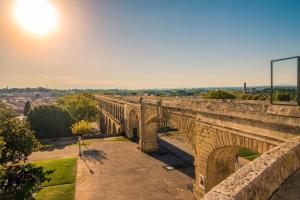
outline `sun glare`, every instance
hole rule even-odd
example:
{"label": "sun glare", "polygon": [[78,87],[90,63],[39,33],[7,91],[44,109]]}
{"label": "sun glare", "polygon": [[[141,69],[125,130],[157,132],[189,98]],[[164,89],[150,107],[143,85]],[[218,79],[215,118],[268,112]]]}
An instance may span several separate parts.
{"label": "sun glare", "polygon": [[34,33],[39,35],[43,35],[50,32],[54,31],[57,25],[58,20],[57,13],[53,5],[47,0],[16,0],[15,8],[14,11],[14,15],[18,24],[23,27],[26,31]]}

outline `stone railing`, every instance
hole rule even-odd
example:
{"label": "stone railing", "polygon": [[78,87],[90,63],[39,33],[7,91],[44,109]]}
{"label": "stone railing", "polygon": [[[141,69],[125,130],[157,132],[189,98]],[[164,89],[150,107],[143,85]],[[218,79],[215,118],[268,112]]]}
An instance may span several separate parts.
{"label": "stone railing", "polygon": [[297,170],[300,169],[300,137],[297,137],[290,141],[291,142],[284,143],[268,151],[252,162],[237,171],[222,182],[205,195],[204,200],[260,200],[269,199],[272,194],[276,191],[285,180]]}

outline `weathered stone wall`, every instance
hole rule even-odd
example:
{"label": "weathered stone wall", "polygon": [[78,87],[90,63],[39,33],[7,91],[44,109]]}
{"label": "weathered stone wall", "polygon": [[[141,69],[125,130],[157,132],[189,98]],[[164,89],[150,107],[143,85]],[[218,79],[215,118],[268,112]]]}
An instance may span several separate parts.
{"label": "weathered stone wall", "polygon": [[244,167],[240,169],[226,179],[205,195],[204,200],[265,200],[269,198],[278,187],[291,175],[298,169],[300,169],[300,137],[296,137],[289,142],[281,144],[278,146],[266,152],[258,158]]}
{"label": "weathered stone wall", "polygon": [[104,101],[104,103],[110,111],[119,105],[124,105],[125,133],[130,138],[133,125],[130,126],[130,113],[134,111],[138,121],[138,127],[140,139],[139,144],[142,151],[148,152],[157,150],[157,139],[156,131],[159,123],[163,122],[186,132],[190,133],[195,151],[195,166],[196,182],[194,188],[197,197],[201,197],[212,188],[234,172],[234,165],[237,153],[241,147],[249,149],[259,153],[263,153],[276,146],[289,141],[300,135],[300,106],[276,105],[270,105],[269,102],[263,101],[223,100],[208,100],[189,98],[141,97],[136,96],[130,97],[113,97],[106,96],[98,98]]}

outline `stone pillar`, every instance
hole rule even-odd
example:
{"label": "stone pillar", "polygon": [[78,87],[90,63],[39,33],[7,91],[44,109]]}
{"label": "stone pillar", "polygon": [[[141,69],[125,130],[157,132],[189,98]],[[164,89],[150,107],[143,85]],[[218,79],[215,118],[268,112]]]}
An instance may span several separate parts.
{"label": "stone pillar", "polygon": [[154,152],[158,151],[157,134],[157,127],[158,129],[157,123],[158,125],[157,121],[150,122],[146,124],[146,118],[145,113],[146,115],[145,109],[145,105],[143,101],[142,96],[140,100],[141,107],[141,111],[140,130],[140,136],[139,145],[142,151],[145,152]]}

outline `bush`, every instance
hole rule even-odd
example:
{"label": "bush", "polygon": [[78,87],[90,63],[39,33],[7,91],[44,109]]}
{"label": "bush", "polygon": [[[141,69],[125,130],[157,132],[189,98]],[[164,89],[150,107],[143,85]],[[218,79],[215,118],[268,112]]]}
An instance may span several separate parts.
{"label": "bush", "polygon": [[28,119],[30,126],[35,132],[36,137],[41,139],[48,138],[58,138],[66,136],[71,136],[71,130],[70,128],[74,120],[73,120],[68,112],[61,109],[61,108],[51,105],[43,105],[38,107],[37,107],[32,110],[28,113]]}
{"label": "bush", "polygon": [[52,171],[48,171],[44,172],[42,167],[37,167],[31,164],[24,165],[11,165],[1,170],[0,183],[0,199],[6,200],[17,199],[23,200],[25,198],[30,198],[32,194],[35,190],[39,189],[40,184],[47,180],[48,181],[51,179],[46,178],[46,175],[52,173]]}
{"label": "bush", "polygon": [[236,96],[231,92],[223,90],[218,90],[214,91],[209,91],[206,93],[202,94],[202,98],[207,99],[236,99]]}

